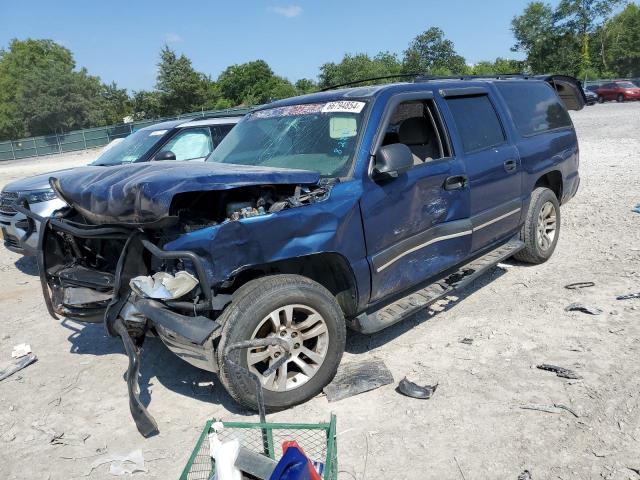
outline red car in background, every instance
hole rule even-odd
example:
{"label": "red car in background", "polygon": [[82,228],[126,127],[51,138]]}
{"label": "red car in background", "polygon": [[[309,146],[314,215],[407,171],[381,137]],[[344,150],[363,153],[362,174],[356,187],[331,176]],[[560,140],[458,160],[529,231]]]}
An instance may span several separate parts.
{"label": "red car in background", "polygon": [[606,83],[600,86],[596,91],[599,103],[610,100],[617,100],[618,102],[622,102],[630,100],[640,100],[640,88],[630,81],[613,81],[615,82]]}

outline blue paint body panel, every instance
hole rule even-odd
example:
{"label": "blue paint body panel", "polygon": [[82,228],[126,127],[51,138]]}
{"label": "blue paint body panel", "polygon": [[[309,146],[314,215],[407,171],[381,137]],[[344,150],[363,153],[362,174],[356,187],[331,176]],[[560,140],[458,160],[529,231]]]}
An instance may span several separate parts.
{"label": "blue paint body panel", "polygon": [[[562,201],[567,201],[575,192],[579,181],[577,139],[572,126],[525,138],[517,132],[506,103],[490,80],[450,80],[356,88],[319,93],[276,102],[263,108],[341,100],[366,101],[365,124],[349,175],[330,187],[328,195],[321,201],[260,216],[232,221],[184,234],[163,246],[167,251],[190,250],[201,256],[212,286],[219,286],[244,269],[327,252],[345,259],[357,289],[357,312],[414,288],[440,272],[462,264],[478,252],[511,237],[522,226],[533,186],[545,174],[558,171],[562,180]],[[66,195],[78,201],[91,197],[96,205],[91,210],[116,208],[99,195],[107,195],[107,175],[118,176],[115,188],[119,201],[130,202],[128,213],[132,219],[141,199],[148,201],[148,211],[167,211],[172,195],[178,192],[235,188],[244,185],[276,184],[313,185],[319,182],[319,176],[312,172],[204,164],[192,172],[166,166],[130,166],[98,173],[86,169],[84,185]],[[370,174],[375,152],[386,127],[385,116],[393,99],[405,94],[420,95],[432,102],[443,125],[450,149],[448,157],[419,165],[391,180],[374,181]],[[483,90],[489,97],[504,128],[505,143],[478,152],[464,153],[461,140],[446,98],[446,90],[460,88]],[[464,188],[451,191],[442,188],[446,178],[462,175],[469,179]],[[91,178],[104,187],[101,193],[86,184]],[[515,171],[505,171],[505,162],[513,160],[516,165]]]}

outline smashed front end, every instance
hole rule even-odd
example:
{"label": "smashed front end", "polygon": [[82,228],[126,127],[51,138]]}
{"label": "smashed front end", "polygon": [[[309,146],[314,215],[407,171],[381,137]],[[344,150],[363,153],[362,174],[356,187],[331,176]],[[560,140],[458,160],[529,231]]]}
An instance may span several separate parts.
{"label": "smashed front end", "polygon": [[[224,165],[197,164],[185,168],[166,165],[133,165],[116,168],[89,167],[51,178],[51,186],[71,207],[51,218],[41,218],[23,207],[17,207],[33,221],[41,221],[38,258],[43,294],[50,314],[84,322],[104,322],[108,334],[122,338],[129,360],[127,379],[132,414],[139,430],[145,437],[157,433],[157,425],[139,400],[137,382],[140,349],[146,335],[151,332],[159,337],[172,352],[196,367],[214,372],[218,370],[215,353],[221,330],[217,318],[231,299],[231,277],[245,266],[263,262],[274,254],[256,243],[255,221],[274,217],[286,210],[323,201],[328,196],[330,187],[320,183],[317,173],[244,166],[241,173]],[[274,242],[272,249],[283,247]]]}

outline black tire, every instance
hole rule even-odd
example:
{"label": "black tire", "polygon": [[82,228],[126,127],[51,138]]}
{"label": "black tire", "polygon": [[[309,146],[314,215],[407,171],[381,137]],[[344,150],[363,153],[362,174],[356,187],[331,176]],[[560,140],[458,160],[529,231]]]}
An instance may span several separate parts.
{"label": "black tire", "polygon": [[[560,232],[561,219],[560,212],[559,203],[554,192],[547,188],[539,187],[532,192],[529,207],[525,221],[520,234],[520,238],[525,244],[525,248],[513,256],[518,260],[528,263],[535,264],[541,264],[548,260],[552,255],[556,247]],[[555,232],[552,240],[547,248],[543,248],[538,241],[538,231],[540,214],[542,209],[547,203],[551,203],[555,211]]]}
{"label": "black tire", "polygon": [[604,97],[603,97],[600,95],[598,95],[597,99],[598,103],[604,103]]}
{"label": "black tire", "polygon": [[[326,354],[316,373],[299,387],[282,392],[263,389],[265,407],[269,412],[293,406],[304,402],[317,395],[334,377],[344,351],[346,336],[346,326],[343,313],[334,296],[323,286],[303,276],[287,274],[268,276],[253,280],[244,285],[234,293],[232,301],[226,308],[218,320],[224,324],[217,352],[217,359],[220,370],[219,376],[223,385],[232,397],[240,404],[251,409],[257,410],[256,386],[254,378],[224,361],[223,353],[226,346],[237,342],[249,340],[264,318],[275,310],[286,305],[300,304],[312,308],[321,315],[327,327],[328,339]],[[246,350],[231,351],[229,356],[232,361],[246,368],[248,364]]]}
{"label": "black tire", "polygon": [[624,102],[625,100],[625,98],[623,94],[618,94],[617,98],[617,102],[620,103]]}

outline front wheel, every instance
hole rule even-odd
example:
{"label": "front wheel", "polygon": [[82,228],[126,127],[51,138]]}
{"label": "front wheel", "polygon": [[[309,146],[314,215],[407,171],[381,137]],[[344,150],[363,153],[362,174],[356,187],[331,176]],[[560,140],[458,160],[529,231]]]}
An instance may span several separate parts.
{"label": "front wheel", "polygon": [[560,231],[560,210],[558,200],[553,192],[549,188],[539,187],[532,192],[528,211],[520,236],[521,240],[525,243],[525,248],[513,256],[517,259],[528,263],[537,264],[545,262],[550,258],[556,247]]}
{"label": "front wheel", "polygon": [[598,103],[604,103],[605,100],[603,96],[599,95],[598,95],[597,99]]}
{"label": "front wheel", "polygon": [[[230,305],[226,308],[219,319],[224,325],[218,349],[218,361],[221,381],[232,397],[241,404],[252,409],[257,409],[255,381],[248,374],[233,366],[233,362],[259,377],[262,384],[265,407],[269,411],[285,408],[304,402],[318,394],[334,377],[345,348],[346,328],[343,314],[334,296],[324,287],[308,278],[296,275],[274,275],[252,280],[237,290]],[[226,346],[238,342],[273,337],[278,337],[288,343],[290,359],[270,375],[264,375],[265,371],[286,352],[280,347],[259,347],[229,352],[229,362],[222,356]]]}
{"label": "front wheel", "polygon": [[617,97],[617,102],[621,103],[625,101],[625,98],[623,94],[619,94]]}

